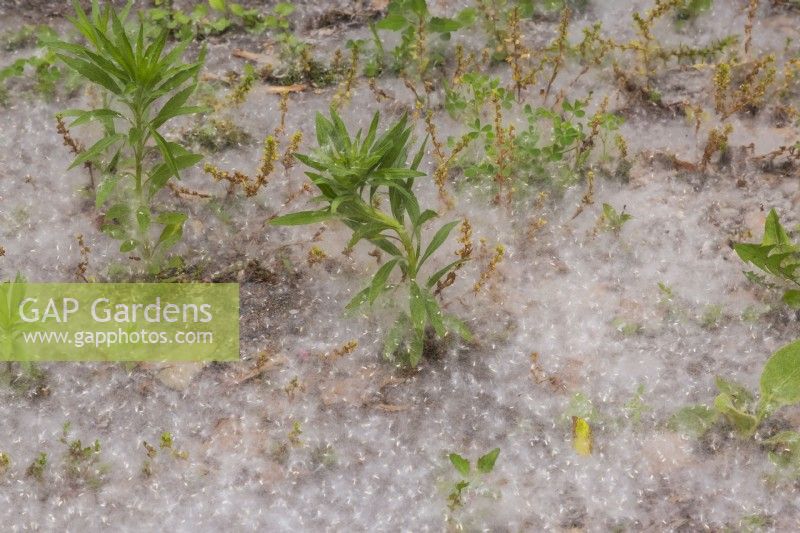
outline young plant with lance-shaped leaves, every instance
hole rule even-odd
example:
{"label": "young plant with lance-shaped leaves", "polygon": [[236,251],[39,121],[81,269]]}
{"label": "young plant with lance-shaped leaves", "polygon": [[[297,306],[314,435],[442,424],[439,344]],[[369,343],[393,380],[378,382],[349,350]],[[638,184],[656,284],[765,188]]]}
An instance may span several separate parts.
{"label": "young plant with lance-shaped leaves", "polygon": [[205,50],[201,51],[196,62],[184,62],[183,56],[190,41],[183,41],[167,52],[168,29],[154,39],[147,38],[143,23],[139,20],[138,31],[131,36],[125,26],[131,3],[118,13],[110,4],[102,8],[93,0],[89,14],[74,0],[75,16],[69,19],[85,40],[85,44],[75,44],[59,41],[49,43],[63,63],[104,91],[104,107],[87,110],[67,110],[60,115],[74,117],[70,127],[97,121],[103,126],[103,136],[74,159],[70,169],[91,161],[102,170],[103,180],[96,189],[96,207],[100,208],[111,200],[116,201],[105,211],[103,231],[121,242],[121,252],[136,252],[152,275],[163,268],[166,252],[180,240],[187,215],[176,211],[157,211],[153,204],[156,195],[172,177],[180,179],[180,172],[198,163],[203,157],[190,152],[177,143],[166,140],[162,132],[165,124],[175,117],[203,112],[204,108],[186,105],[197,86],[198,74],[204,62]]}
{"label": "young plant with lance-shaped leaves", "polygon": [[[431,331],[442,339],[451,331],[468,340],[471,334],[461,321],[443,313],[435,295],[437,282],[464,263],[467,258],[460,258],[445,265],[426,277],[422,274],[458,222],[445,223],[426,244],[422,231],[425,224],[438,216],[434,210],[421,208],[413,189],[415,179],[425,175],[419,168],[425,144],[420,147],[409,166],[408,159],[412,129],[405,115],[380,136],[378,130],[380,115],[375,114],[365,136],[361,130],[352,137],[334,109],[329,119],[318,113],[316,120],[316,132],[319,148],[311,155],[295,155],[298,159],[313,170],[306,173],[321,193],[314,200],[325,205],[321,209],[294,213],[273,219],[272,224],[283,225],[311,224],[329,220],[339,220],[351,229],[350,248],[364,239],[389,256],[375,273],[369,286],[357,294],[347,307],[353,308],[366,303],[372,304],[384,293],[394,293],[402,288],[407,291],[408,310],[403,310],[385,340],[384,355],[391,359],[398,358],[407,365],[416,366],[422,357],[426,331]],[[396,270],[400,280],[391,281]]]}

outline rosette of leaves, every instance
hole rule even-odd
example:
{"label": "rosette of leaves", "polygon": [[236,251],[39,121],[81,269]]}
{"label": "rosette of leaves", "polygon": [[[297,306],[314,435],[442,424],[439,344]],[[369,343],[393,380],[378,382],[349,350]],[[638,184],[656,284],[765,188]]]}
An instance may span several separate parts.
{"label": "rosette of leaves", "polygon": [[[451,331],[468,340],[471,336],[465,325],[456,318],[444,314],[434,294],[437,282],[464,263],[465,259],[459,259],[445,265],[426,277],[422,273],[458,222],[450,222],[440,227],[429,241],[425,242],[422,231],[425,224],[438,216],[435,211],[421,208],[413,190],[414,180],[426,174],[418,170],[424,151],[425,142],[416,153],[411,164],[407,163],[412,129],[404,116],[382,134],[378,136],[379,114],[374,115],[366,135],[361,131],[352,137],[334,109],[329,119],[318,113],[316,119],[316,134],[319,147],[312,155],[296,154],[296,158],[312,169],[307,174],[321,194],[314,201],[325,205],[321,209],[293,213],[273,219],[272,224],[281,225],[311,224],[329,220],[340,220],[353,231],[348,246],[352,247],[364,239],[389,257],[375,273],[369,286],[359,292],[347,306],[351,309],[366,303],[372,304],[383,294],[405,289],[408,304],[400,314],[385,340],[384,355],[391,359],[398,358],[405,363],[416,367],[422,356],[426,333],[429,329],[441,338]],[[393,274],[399,274],[399,279],[392,281]]]}
{"label": "rosette of leaves", "polygon": [[[781,224],[776,212],[773,208],[767,217],[761,243],[734,243],[734,249],[742,260],[755,266],[764,272],[778,279],[782,283],[778,284],[768,282],[766,277],[751,271],[746,273],[749,279],[763,286],[783,289],[783,302],[795,309],[800,308],[800,275],[797,270],[800,265],[800,248],[792,242],[787,233]],[[786,286],[796,287],[798,288],[786,288]]]}
{"label": "rosette of leaves", "polygon": [[96,191],[96,206],[100,208],[110,201],[115,200],[105,213],[103,231],[121,242],[120,252],[137,252],[151,273],[159,271],[166,252],[180,240],[187,215],[177,211],[158,211],[153,204],[156,194],[173,178],[180,179],[180,172],[200,162],[202,156],[190,152],[177,143],[166,140],[162,133],[165,124],[176,117],[204,112],[205,108],[186,105],[197,86],[197,78],[205,57],[204,49],[195,62],[185,62],[183,56],[190,41],[186,40],[167,51],[168,30],[164,29],[156,39],[149,39],[140,20],[136,34],[130,35],[124,25],[131,3],[118,14],[110,4],[101,9],[95,0],[89,13],[85,12],[77,1],[73,1],[75,16],[69,19],[86,41],[85,45],[56,41],[49,43],[63,63],[104,91],[104,106],[95,109],[63,111],[62,115],[73,117],[71,128],[97,120],[102,126],[103,136],[75,158],[69,169],[91,162],[101,169],[103,178]]}

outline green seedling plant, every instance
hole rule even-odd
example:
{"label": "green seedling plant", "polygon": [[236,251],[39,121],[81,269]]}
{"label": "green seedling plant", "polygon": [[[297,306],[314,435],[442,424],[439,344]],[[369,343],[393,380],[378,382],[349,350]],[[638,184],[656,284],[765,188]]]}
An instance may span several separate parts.
{"label": "green seedling plant", "polygon": [[[781,284],[775,284],[767,281],[765,276],[751,271],[746,272],[747,277],[760,285],[783,290],[782,301],[794,309],[800,308],[800,273],[796,272],[800,264],[800,248],[790,238],[781,223],[776,211],[772,209],[768,215],[765,223],[764,234],[760,243],[734,243],[734,249],[742,260],[755,266],[764,272],[779,280]],[[785,288],[789,286],[798,288]]]}
{"label": "green seedling plant", "polygon": [[[400,41],[391,51],[392,62],[390,67],[396,72],[415,75],[423,79],[431,67],[443,61],[444,56],[429,45],[429,37],[434,34],[442,41],[448,41],[451,37],[452,33],[472,25],[475,19],[475,10],[470,7],[458,12],[454,18],[435,17],[430,14],[426,0],[390,0],[386,17],[376,24],[377,30],[386,30],[399,33]],[[409,72],[412,67],[415,71]]]}
{"label": "green seedling plant", "polygon": [[46,468],[48,464],[48,455],[44,452],[40,452],[37,456],[31,463],[26,470],[26,476],[32,477],[38,481],[43,481]]}
{"label": "green seedling plant", "polygon": [[482,477],[489,474],[493,471],[495,464],[500,453],[500,448],[496,448],[477,459],[474,471],[469,460],[456,453],[450,453],[448,457],[452,465],[461,478],[454,483],[448,497],[448,507],[452,512],[464,506],[465,492],[469,490],[475,491],[480,485],[482,481]]}
{"label": "green seedling plant", "polygon": [[716,425],[721,424],[730,429],[738,436],[745,439],[757,438],[762,444],[772,450],[771,457],[777,464],[796,468],[800,474],[800,433],[785,430],[770,436],[759,435],[765,423],[771,419],[778,409],[800,403],[800,341],[796,341],[783,347],[770,356],[761,373],[758,398],[746,387],[718,376],[715,381],[719,392],[712,405],[696,405],[683,408],[672,417],[670,424],[673,429],[699,438]]}
{"label": "green seedling plant", "polygon": [[[0,69],[0,104],[4,105],[9,103],[11,94],[20,91],[16,86],[25,86],[17,82],[25,80],[32,80],[33,84],[31,88],[34,94],[46,100],[51,100],[58,94],[71,95],[80,87],[80,77],[69,71],[65,71],[61,66],[56,53],[46,46],[58,37],[55,31],[48,26],[44,25],[29,29],[36,51],[31,55],[17,59],[10,64]],[[16,82],[13,89],[11,83]]]}
{"label": "green seedling plant", "polygon": [[513,102],[513,94],[502,87],[500,78],[477,72],[467,72],[461,78],[458,84],[452,87],[445,86],[445,100],[444,105],[445,109],[452,118],[471,124],[472,130],[481,131],[482,127],[480,121],[484,118],[486,106],[495,98],[499,100],[503,109],[510,109]]}
{"label": "green seedling plant", "polygon": [[[564,100],[557,111],[544,106],[535,108],[526,103],[521,110],[527,124],[517,132],[511,124],[507,125],[501,110],[512,109],[512,93],[492,83],[489,87],[494,114],[492,118],[475,118],[466,126],[469,139],[482,139],[482,149],[465,153],[458,161],[466,178],[474,183],[484,183],[493,180],[498,187],[505,183],[518,196],[528,196],[528,192],[546,189],[558,191],[583,179],[600,146],[606,146],[605,137],[619,129],[622,119],[610,113],[599,112],[589,117],[586,112],[587,100]],[[473,83],[473,93],[476,99],[486,91],[476,91]],[[465,109],[470,110],[472,104],[467,104]]]}
{"label": "green seedling plant", "polygon": [[67,421],[63,426],[62,435],[59,440],[66,448],[64,455],[65,471],[66,479],[71,483],[77,486],[86,486],[94,490],[98,489],[103,485],[109,468],[100,462],[101,446],[99,440],[95,440],[92,444],[84,446],[79,439],[69,440],[71,424]]}
{"label": "green seedling plant", "polygon": [[103,136],[75,158],[69,168],[74,168],[88,161],[102,161],[103,180],[96,189],[96,205],[99,209],[112,199],[117,200],[105,212],[103,231],[121,242],[120,252],[136,252],[150,274],[157,273],[163,266],[168,251],[180,240],[187,215],[176,211],[158,211],[154,204],[156,194],[173,178],[180,179],[180,172],[198,163],[202,157],[163,137],[163,126],[173,118],[203,112],[205,108],[186,105],[197,86],[197,77],[204,62],[205,50],[195,62],[184,62],[183,55],[189,43],[187,39],[166,52],[168,33],[165,29],[154,41],[146,38],[143,22],[139,22],[137,34],[130,36],[124,26],[130,4],[119,14],[109,5],[102,9],[95,0],[89,15],[74,1],[75,17],[70,19],[86,40],[86,46],[58,41],[50,44],[65,65],[105,91],[107,103],[104,107],[88,110],[67,110],[62,115],[74,117],[71,127],[97,120],[103,127]]}
{"label": "green seedling plant", "polygon": [[[352,137],[338,115],[332,108],[330,119],[318,114],[316,120],[317,151],[311,155],[295,154],[297,159],[312,169],[307,174],[320,193],[314,200],[324,205],[322,209],[292,213],[275,219],[271,223],[278,225],[312,224],[330,220],[341,220],[353,233],[347,247],[352,247],[364,239],[389,256],[374,275],[370,285],[356,295],[347,307],[352,309],[366,303],[373,304],[381,294],[395,291],[403,287],[407,290],[408,311],[403,310],[385,340],[384,355],[391,359],[399,355],[401,361],[413,367],[420,363],[428,326],[441,339],[451,331],[468,340],[471,336],[465,325],[455,318],[443,313],[434,294],[438,282],[465,262],[467,258],[460,258],[448,264],[426,278],[422,276],[423,268],[445,242],[458,221],[444,224],[426,244],[423,238],[423,225],[438,216],[434,210],[422,210],[413,189],[415,179],[426,175],[418,169],[426,143],[422,144],[411,164],[407,163],[412,129],[405,115],[382,134],[378,136],[379,114],[374,115],[366,135],[361,131]],[[395,282],[389,281],[394,271],[400,271],[401,279]],[[382,207],[388,203],[388,210]]]}
{"label": "green seedling plant", "polygon": [[190,11],[174,7],[174,0],[154,0],[154,6],[143,12],[146,33],[152,33],[154,37],[164,30],[168,30],[170,34],[180,40],[202,40],[211,36],[220,35],[235,27],[243,28],[252,33],[262,33],[278,24],[278,18],[293,11],[293,5],[286,3],[279,3],[274,8],[273,14],[266,15],[256,8],[247,8],[241,4],[224,0],[210,0],[196,4]]}
{"label": "green seedling plant", "polygon": [[602,204],[602,213],[599,222],[602,229],[618,234],[626,223],[634,217],[626,212],[624,206],[622,211],[617,211],[614,207],[607,203]]}

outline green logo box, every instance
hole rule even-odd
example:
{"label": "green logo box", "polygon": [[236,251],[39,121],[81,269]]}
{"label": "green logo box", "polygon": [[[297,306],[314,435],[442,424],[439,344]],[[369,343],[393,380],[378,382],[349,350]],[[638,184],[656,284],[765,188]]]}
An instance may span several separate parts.
{"label": "green logo box", "polygon": [[209,284],[204,283],[40,283],[10,282],[0,284],[0,361],[165,361],[233,361],[239,359],[239,285],[234,283]]}

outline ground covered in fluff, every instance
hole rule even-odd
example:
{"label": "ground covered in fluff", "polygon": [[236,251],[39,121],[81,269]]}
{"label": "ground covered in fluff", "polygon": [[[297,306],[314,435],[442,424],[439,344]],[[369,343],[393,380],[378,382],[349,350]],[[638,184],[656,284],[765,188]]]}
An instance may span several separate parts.
{"label": "ground covered in fluff", "polygon": [[[718,0],[684,22],[671,13],[655,21],[652,32],[662,47],[706,47],[732,34],[739,39],[716,55],[654,60],[643,84],[633,52],[588,65],[576,50],[585,30],[601,22],[602,34],[624,41],[640,38],[631,14],[652,9],[650,2],[570,2],[569,47],[544,104],[588,98],[587,119],[606,101],[606,111],[623,119],[618,131],[626,147],[598,138],[591,163],[568,183],[538,184],[536,189],[499,202],[491,179],[475,184],[454,164],[446,183],[449,207],[432,179],[421,179],[416,190],[422,204],[438,210],[443,220],[470,220],[474,257],[442,295],[443,306],[468,324],[475,339],[430,347],[418,369],[397,368],[379,356],[392,311],[389,307],[344,314],[344,304],[367,283],[377,264],[368,245],[343,253],[351,234],[341,223],[283,228],[269,225],[269,218],[309,207],[303,164],[281,167],[254,197],[232,192],[195,166],[179,184],[201,196],[165,190],[159,199],[191,214],[177,251],[184,259],[183,279],[241,282],[242,362],[169,365],[78,364],[0,365],[0,449],[10,460],[0,467],[0,520],[10,531],[116,529],[298,530],[695,531],[797,530],[800,525],[797,479],[775,466],[760,445],[721,428],[695,439],[671,430],[668,419],[684,405],[713,402],[717,374],[755,389],[768,355],[797,337],[797,317],[774,292],[749,281],[731,243],[759,240],[768,211],[775,207],[787,229],[798,223],[799,161],[774,152],[798,141],[798,84],[785,74],[800,55],[798,3],[758,1],[752,18],[745,3]],[[125,280],[130,260],[101,229],[84,167],[66,171],[72,157],[54,125],[58,110],[93,105],[98,92],[80,83],[42,96],[29,66],[27,75],[9,81],[0,121],[0,278],[39,281]],[[366,128],[376,109],[389,119],[411,114],[418,143],[425,137],[427,111],[440,139],[461,138],[467,126],[445,110],[445,88],[454,78],[456,47],[474,54],[474,69],[513,85],[509,64],[481,60],[488,38],[479,23],[442,43],[445,61],[420,79],[387,71],[371,82],[360,75],[321,87],[260,77],[238,105],[226,104],[205,117],[170,123],[170,138],[193,142],[216,167],[253,172],[262,154],[262,140],[283,122],[282,148],[295,131],[303,132],[302,153],[314,148],[314,116],[336,102],[349,128]],[[347,39],[371,39],[369,25],[387,11],[381,2],[298,2],[290,18],[294,32],[326,63],[337,47],[348,61]],[[205,39],[209,54],[199,97],[226,102],[249,63],[259,69],[275,59],[270,33],[256,35],[235,29]],[[742,70],[773,54],[776,77],[763,99],[725,116],[715,107],[715,64],[736,55]],[[0,34],[11,35],[27,24],[47,24],[64,36],[70,32],[62,2],[20,2],[0,1]],[[495,467],[455,505],[447,499],[460,477],[447,457],[452,451],[472,460],[494,448],[501,449]],[[559,7],[522,19],[520,34],[531,50],[543,49],[559,39]],[[592,454],[577,454],[573,440],[573,415],[587,420],[592,429]],[[35,40],[0,50],[0,69],[37,51]],[[552,71],[550,64],[520,98],[540,106]],[[433,14],[451,16],[469,4],[444,0],[428,6]],[[633,217],[617,228],[602,217],[604,203]],[[782,428],[800,427],[800,410],[788,408],[773,422]],[[732,126],[725,141],[704,159],[711,130]],[[100,444],[100,453],[70,454],[73,440]],[[421,167],[433,176],[438,158],[430,141]],[[505,120],[524,128],[522,103],[505,112]],[[450,257],[460,247],[454,238],[441,254]],[[398,39],[382,30],[388,50]],[[72,135],[91,140],[91,128]],[[202,131],[213,119],[226,125]],[[499,244],[503,259],[492,265]],[[79,233],[90,251],[81,253]],[[43,452],[48,464],[35,467]]]}

